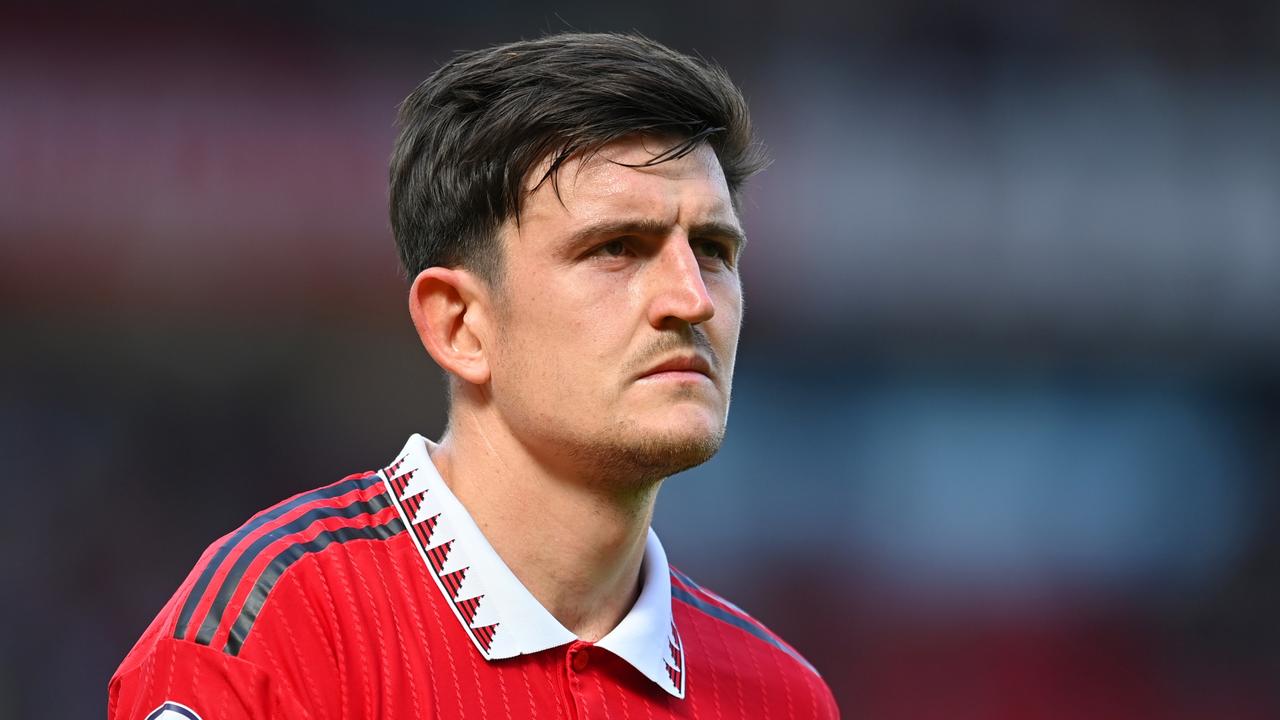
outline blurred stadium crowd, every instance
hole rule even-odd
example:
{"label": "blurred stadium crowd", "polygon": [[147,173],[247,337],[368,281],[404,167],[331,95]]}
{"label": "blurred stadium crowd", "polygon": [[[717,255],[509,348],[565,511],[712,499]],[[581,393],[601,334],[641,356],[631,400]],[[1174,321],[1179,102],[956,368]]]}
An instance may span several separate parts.
{"label": "blurred stadium crowd", "polygon": [[633,30],[720,61],[745,89],[775,164],[747,190],[746,320],[728,442],[712,463],[667,482],[655,522],[673,560],[777,629],[821,669],[848,718],[1145,718],[1250,720],[1280,717],[1280,99],[1280,6],[1272,3],[979,2],[652,2],[623,7],[593,3],[278,3],[112,4],[110,10],[71,2],[0,10],[0,316],[4,334],[0,444],[11,507],[3,532],[0,719],[100,715],[108,676],[208,543],[275,499],[387,461],[410,432],[440,433],[443,387],[408,322],[384,204],[394,105],[452,52],[555,30]]}

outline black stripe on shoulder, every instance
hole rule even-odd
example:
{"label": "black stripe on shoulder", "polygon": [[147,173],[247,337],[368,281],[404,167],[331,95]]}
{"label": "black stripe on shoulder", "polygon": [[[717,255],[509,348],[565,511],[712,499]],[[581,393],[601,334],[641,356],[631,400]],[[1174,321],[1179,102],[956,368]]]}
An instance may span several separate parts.
{"label": "black stripe on shoulder", "polygon": [[223,580],[194,640],[198,643],[210,645],[214,634],[222,620],[226,609],[249,567],[267,547],[284,537],[303,531],[318,521],[334,518],[350,519],[377,513],[391,504],[386,492],[382,492],[367,500],[357,500],[343,507],[320,507],[307,512],[290,522],[272,530],[261,536],[246,548]]}
{"label": "black stripe on shoulder", "polygon": [[687,575],[673,566],[669,566],[670,571],[674,575],[686,585],[692,588],[704,592],[708,592],[702,586]]}
{"label": "black stripe on shoulder", "polygon": [[238,655],[272,588],[288,568],[307,554],[319,552],[334,543],[343,543],[354,540],[369,539],[384,540],[405,531],[404,523],[396,516],[388,523],[376,526],[354,527],[345,527],[322,533],[313,540],[294,544],[282,551],[261,574],[230,631],[223,651],[233,656]]}
{"label": "black stripe on shoulder", "polygon": [[295,497],[250,520],[225,541],[205,567],[187,597],[180,612],[174,636],[178,639],[184,639],[195,610],[217,571],[231,551],[250,534],[265,525],[300,507],[316,501],[338,497],[354,490],[364,489],[381,481],[381,477],[375,472],[365,476],[342,481]]}
{"label": "black stripe on shoulder", "polygon": [[[816,669],[800,654],[785,644],[780,642],[762,627],[756,623],[739,616],[711,602],[697,596],[684,589],[673,584],[671,588],[673,597],[691,606],[716,619],[743,630],[760,640],[782,651],[817,675]],[[681,580],[692,587],[703,589],[678,571],[674,571]]]}

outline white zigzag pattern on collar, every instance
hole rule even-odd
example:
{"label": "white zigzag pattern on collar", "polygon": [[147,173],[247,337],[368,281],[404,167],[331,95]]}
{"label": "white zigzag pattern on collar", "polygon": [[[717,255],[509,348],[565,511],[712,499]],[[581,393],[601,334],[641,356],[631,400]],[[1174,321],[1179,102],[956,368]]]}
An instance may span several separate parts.
{"label": "white zigzag pattern on collar", "polygon": [[482,602],[487,592],[482,580],[468,572],[471,565],[464,545],[458,542],[458,532],[436,497],[430,492],[426,474],[416,467],[402,468],[407,457],[403,456],[382,472],[402,515],[411,527],[415,542],[422,555],[428,570],[442,593],[448,600],[460,623],[469,630],[468,634],[484,657],[490,658],[499,621],[490,603]]}

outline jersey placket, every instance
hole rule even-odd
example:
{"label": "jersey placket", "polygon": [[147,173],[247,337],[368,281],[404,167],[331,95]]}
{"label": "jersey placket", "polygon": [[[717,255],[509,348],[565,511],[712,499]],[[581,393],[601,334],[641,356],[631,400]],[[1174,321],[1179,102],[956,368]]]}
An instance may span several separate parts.
{"label": "jersey placket", "polygon": [[564,658],[564,683],[567,704],[570,717],[574,720],[590,720],[591,715],[589,708],[591,701],[585,688],[585,673],[589,672],[592,664],[593,644],[579,640],[571,643],[567,648]]}

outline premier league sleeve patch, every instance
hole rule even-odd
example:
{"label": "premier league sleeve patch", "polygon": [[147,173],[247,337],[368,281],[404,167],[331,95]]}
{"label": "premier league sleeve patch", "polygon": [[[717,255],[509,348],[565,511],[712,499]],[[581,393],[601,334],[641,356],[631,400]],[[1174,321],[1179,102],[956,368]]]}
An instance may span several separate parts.
{"label": "premier league sleeve patch", "polygon": [[182,704],[171,701],[166,701],[146,716],[144,720],[203,720],[196,712]]}

